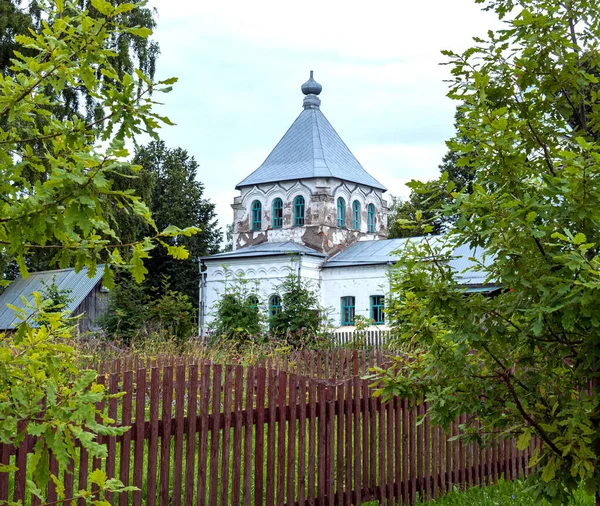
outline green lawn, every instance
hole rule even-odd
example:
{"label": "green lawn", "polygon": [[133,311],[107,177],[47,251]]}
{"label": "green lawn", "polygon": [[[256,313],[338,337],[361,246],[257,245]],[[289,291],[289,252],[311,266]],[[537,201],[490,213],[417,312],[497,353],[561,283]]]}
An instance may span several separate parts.
{"label": "green lawn", "polygon": [[[536,504],[531,493],[528,493],[523,481],[518,480],[513,482],[500,482],[494,485],[485,487],[473,487],[465,491],[461,491],[457,490],[448,494],[444,497],[435,501],[423,502],[418,502],[417,504],[432,506],[508,506],[512,505],[517,506],[532,506]],[[574,500],[567,505],[570,506],[594,506],[594,498],[586,496],[583,490],[578,490]],[[379,503],[375,501],[363,504],[363,506],[375,506]],[[547,506],[549,503],[543,503],[543,506]]]}

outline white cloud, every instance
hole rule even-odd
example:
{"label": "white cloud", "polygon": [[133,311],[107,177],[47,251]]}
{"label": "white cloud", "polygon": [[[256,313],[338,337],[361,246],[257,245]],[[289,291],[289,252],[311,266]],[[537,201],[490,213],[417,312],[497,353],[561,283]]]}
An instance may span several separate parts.
{"label": "white cloud", "polygon": [[439,51],[446,48],[459,51],[469,46],[472,37],[499,25],[491,13],[483,13],[473,0],[429,0],[420,2],[333,0],[305,3],[276,0],[234,0],[210,2],[198,0],[150,0],[159,12],[156,37],[161,47],[158,69],[159,77],[178,76],[180,80],[169,95],[156,97],[166,103],[160,110],[178,124],[160,133],[170,146],[186,148],[200,164],[199,178],[206,185],[206,196],[215,202],[222,227],[231,221],[232,213],[230,205],[236,193],[234,185],[258,167],[301,111],[302,97],[299,88],[313,68],[317,80],[323,85],[322,110],[365,168],[394,194],[407,195],[405,182],[414,178],[430,179],[438,175],[437,167],[446,149],[444,142],[453,132],[454,103],[446,98],[449,68],[438,64],[445,59]]}

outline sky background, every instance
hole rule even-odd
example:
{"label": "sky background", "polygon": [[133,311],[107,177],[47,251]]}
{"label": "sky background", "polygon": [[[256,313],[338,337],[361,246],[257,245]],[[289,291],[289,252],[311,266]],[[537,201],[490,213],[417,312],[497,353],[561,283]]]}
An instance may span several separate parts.
{"label": "sky background", "polygon": [[171,93],[154,97],[164,103],[159,112],[168,116],[177,126],[165,127],[160,134],[169,147],[186,149],[200,165],[198,177],[205,185],[205,196],[215,203],[221,228],[234,220],[230,205],[237,193],[234,186],[259,166],[302,110],[301,84],[308,79],[310,69],[323,87],[321,109],[364,168],[389,189],[387,195],[408,196],[409,190],[404,184],[412,179],[428,180],[439,176],[438,166],[446,150],[445,141],[453,135],[453,118],[456,104],[446,97],[450,68],[439,64],[448,60],[439,52],[443,49],[462,51],[471,45],[473,36],[484,36],[488,29],[500,26],[493,13],[485,12],[472,0],[384,1],[322,0],[318,2],[292,2],[285,0],[150,0],[150,5],[158,9],[158,27],[154,35],[161,48],[156,77],[162,79],[173,76],[180,78]]}

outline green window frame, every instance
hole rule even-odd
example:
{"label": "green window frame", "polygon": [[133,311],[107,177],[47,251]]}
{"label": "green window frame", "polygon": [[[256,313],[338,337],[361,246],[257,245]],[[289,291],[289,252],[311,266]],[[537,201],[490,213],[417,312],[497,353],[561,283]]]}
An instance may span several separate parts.
{"label": "green window frame", "polygon": [[283,222],[283,203],[281,198],[275,198],[272,204],[272,227],[275,229],[282,228]]}
{"label": "green window frame", "polygon": [[256,200],[252,203],[252,231],[261,230],[262,224],[262,205],[260,201]]}
{"label": "green window frame", "polygon": [[340,227],[345,227],[345,219],[346,207],[345,200],[341,197],[340,196],[337,200],[337,226]]}
{"label": "green window frame", "polygon": [[252,309],[258,311],[259,300],[257,295],[250,295],[247,299],[248,306]]}
{"label": "green window frame", "polygon": [[385,310],[385,296],[381,295],[371,295],[370,298],[370,317],[374,322],[376,324],[385,324],[384,308]]}
{"label": "green window frame", "polygon": [[341,326],[349,326],[354,325],[355,317],[355,297],[351,296],[341,297]]}
{"label": "green window frame", "polygon": [[374,233],[375,231],[375,207],[373,204],[369,204],[368,207],[368,232]]}
{"label": "green window frame", "polygon": [[353,218],[352,227],[355,231],[360,229],[360,221],[361,223],[360,215],[361,211],[360,208],[360,204],[356,199],[353,203]]}
{"label": "green window frame", "polygon": [[305,223],[305,200],[303,196],[299,195],[294,200],[294,226],[303,226]]}
{"label": "green window frame", "polygon": [[269,298],[269,316],[275,316],[275,315],[280,313],[282,308],[281,302],[281,298],[279,295],[275,294]]}

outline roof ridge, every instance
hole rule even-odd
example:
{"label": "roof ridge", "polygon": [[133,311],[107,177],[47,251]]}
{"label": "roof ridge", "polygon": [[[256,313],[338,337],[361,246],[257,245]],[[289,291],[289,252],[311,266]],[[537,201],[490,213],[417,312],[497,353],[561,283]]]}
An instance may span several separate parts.
{"label": "roof ridge", "polygon": [[[322,141],[321,136],[321,131],[317,117],[317,113],[324,114],[318,109],[312,109],[313,113],[312,118],[313,125],[316,130],[320,148],[321,154],[321,158],[325,166],[331,177],[333,177],[333,174],[328,164],[326,159]],[[315,169],[314,164],[316,158],[317,157],[313,156],[313,174],[315,173]],[[314,136],[313,134],[313,154],[314,152]]]}

